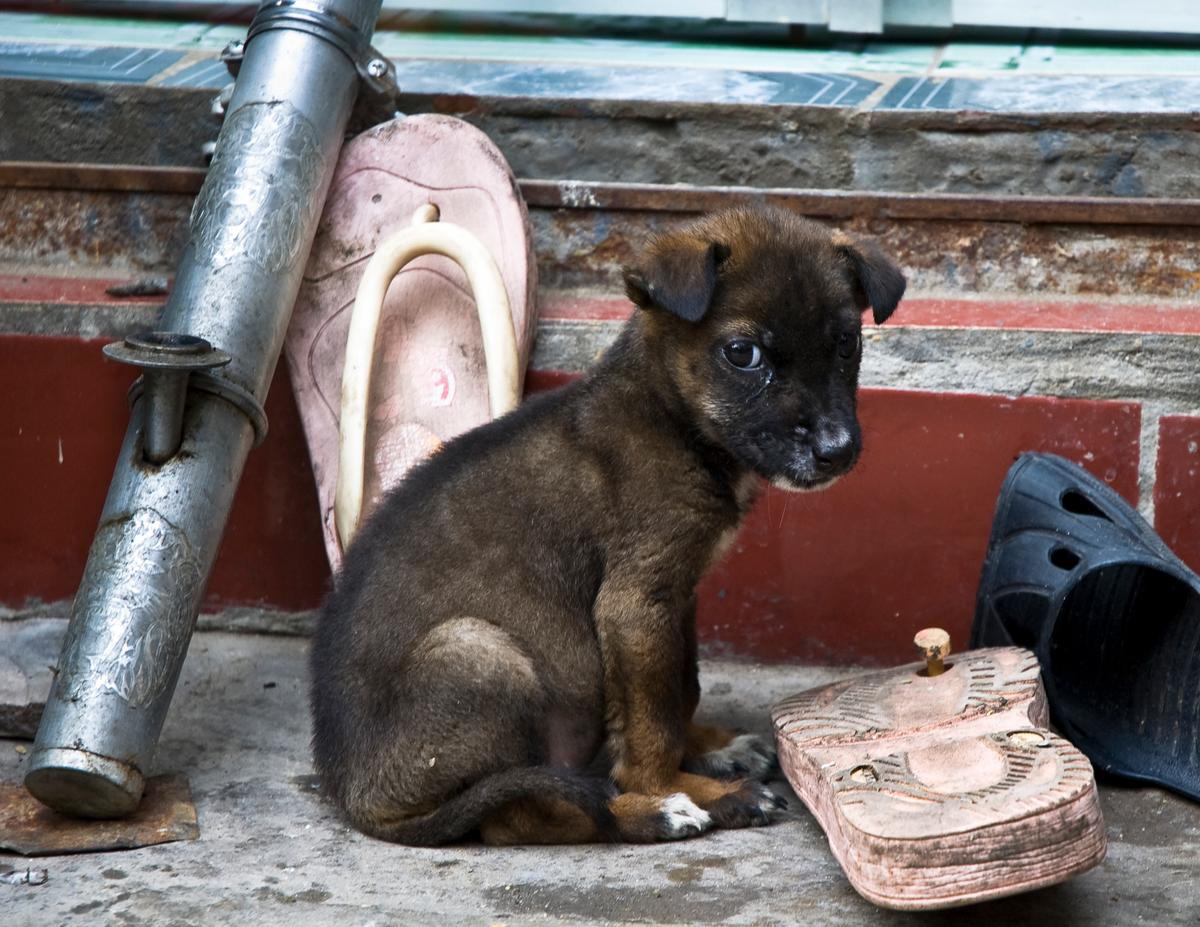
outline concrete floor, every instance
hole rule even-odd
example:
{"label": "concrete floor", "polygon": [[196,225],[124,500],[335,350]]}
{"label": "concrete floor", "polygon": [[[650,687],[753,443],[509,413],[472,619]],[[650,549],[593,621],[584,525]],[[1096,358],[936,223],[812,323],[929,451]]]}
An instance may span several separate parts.
{"label": "concrete floor", "polygon": [[[306,639],[229,633],[197,634],[159,747],[159,771],[184,771],[190,778],[201,829],[200,840],[120,852],[43,858],[32,863],[49,871],[45,885],[0,887],[0,921],[13,925],[100,924],[150,925],[247,924],[329,925],[520,924],[899,924],[919,917],[876,909],[853,892],[829,854],[822,833],[803,808],[770,828],[710,833],[698,839],[666,845],[491,849],[475,846],[430,851],[383,844],[351,831],[317,796],[308,756]],[[989,925],[1200,924],[1200,807],[1152,789],[1105,788],[1102,797],[1111,843],[1102,866],[1060,886],[971,908],[920,916],[923,923]],[[766,731],[768,706],[778,697],[840,675],[829,668],[766,668],[711,662],[704,667],[705,711],[710,718]],[[0,741],[0,779],[20,779],[24,760],[13,741]],[[27,865],[24,859],[0,854],[0,864]]]}

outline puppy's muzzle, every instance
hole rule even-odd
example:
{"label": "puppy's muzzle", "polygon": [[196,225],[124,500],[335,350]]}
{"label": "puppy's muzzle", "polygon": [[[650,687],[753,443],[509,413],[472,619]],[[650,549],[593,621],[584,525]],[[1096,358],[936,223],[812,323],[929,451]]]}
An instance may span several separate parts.
{"label": "puppy's muzzle", "polygon": [[815,431],[803,423],[794,429],[797,438],[810,449],[813,468],[822,479],[843,474],[853,466],[858,452],[858,445],[854,435],[847,429],[840,426],[823,428],[818,426]]}
{"label": "puppy's muzzle", "polygon": [[842,473],[850,468],[856,456],[856,448],[852,436],[842,429],[831,434],[818,437],[813,446],[813,457],[816,470],[823,475],[833,475]]}

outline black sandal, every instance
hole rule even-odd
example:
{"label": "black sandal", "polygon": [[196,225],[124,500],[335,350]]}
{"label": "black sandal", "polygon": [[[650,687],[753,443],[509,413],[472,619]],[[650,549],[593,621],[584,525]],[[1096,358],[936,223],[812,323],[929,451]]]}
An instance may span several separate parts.
{"label": "black sandal", "polygon": [[1018,645],[1032,650],[1040,660],[1053,722],[1101,771],[1130,780],[1160,785],[1200,800],[1200,578],[1183,564],[1125,500],[1082,468],[1052,454],[1023,454],[1010,470],[1001,489],[979,589],[971,643],[973,647]]}

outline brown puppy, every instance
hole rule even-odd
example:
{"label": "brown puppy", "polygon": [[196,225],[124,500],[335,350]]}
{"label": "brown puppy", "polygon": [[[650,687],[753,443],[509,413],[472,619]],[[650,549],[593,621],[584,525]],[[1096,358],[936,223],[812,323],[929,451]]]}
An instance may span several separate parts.
{"label": "brown puppy", "polygon": [[355,540],[319,622],[312,654],[315,764],[326,790],[358,829],[384,839],[422,845],[456,840],[477,831],[491,843],[672,839],[719,827],[765,824],[779,803],[752,777],[766,773],[774,748],[759,739],[691,723],[699,697],[694,628],[695,587],[703,572],[723,553],[764,478],[791,490],[821,489],[853,466],[861,447],[855,400],[861,346],[860,311],[872,306],[877,324],[892,314],[905,288],[903,275],[873,247],[784,212],[741,209],[706,217],[654,241],[626,276],[628,294],[640,309],[585,378],[451,442],[386,498]]}

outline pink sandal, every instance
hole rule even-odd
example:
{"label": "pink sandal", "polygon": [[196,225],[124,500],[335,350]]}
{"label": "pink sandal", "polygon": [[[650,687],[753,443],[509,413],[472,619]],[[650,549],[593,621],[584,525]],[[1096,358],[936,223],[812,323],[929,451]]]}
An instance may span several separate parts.
{"label": "pink sandal", "polygon": [[358,520],[413,466],[434,453],[444,442],[515,407],[536,324],[536,272],[525,206],[503,157],[487,137],[469,124],[450,117],[423,115],[396,119],[358,136],[343,148],[284,346],[316,476],[327,554],[335,571]]}
{"label": "pink sandal", "polygon": [[967,651],[944,663],[950,640],[943,630],[930,629],[917,636],[927,662],[859,675],[786,698],[772,709],[781,766],[793,788],[826,833],[832,851],[855,889],[870,901],[891,909],[924,910],[962,905],[1053,884],[1094,867],[1105,857],[1106,837],[1091,764],[1076,748],[1050,731],[1038,660],[1030,651],[1011,647]]}

